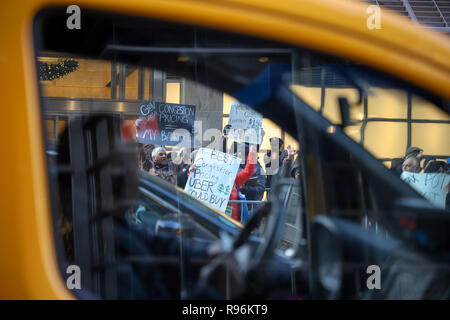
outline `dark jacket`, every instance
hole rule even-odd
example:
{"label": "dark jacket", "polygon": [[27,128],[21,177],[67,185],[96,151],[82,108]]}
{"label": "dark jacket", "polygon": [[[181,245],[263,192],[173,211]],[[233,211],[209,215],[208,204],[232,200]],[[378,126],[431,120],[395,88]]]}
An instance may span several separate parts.
{"label": "dark jacket", "polygon": [[271,184],[272,176],[279,174],[279,170],[281,169],[283,161],[287,156],[288,154],[287,150],[280,150],[278,156],[276,160],[278,160],[278,169],[273,168],[271,167],[272,163],[272,159],[271,158],[272,154],[272,150],[267,150],[266,153],[264,160],[265,164],[265,168],[268,175],[267,174],[266,184],[266,188],[270,188]]}
{"label": "dark jacket", "polygon": [[178,174],[177,179],[177,186],[183,189],[184,189],[188,179],[188,174],[190,165],[186,164],[182,166],[182,167]]}
{"label": "dark jacket", "polygon": [[159,165],[155,163],[153,163],[153,165],[149,172],[152,175],[157,176],[166,181],[174,185],[178,184],[177,183],[177,171],[174,164],[170,161],[169,160],[167,165]]}

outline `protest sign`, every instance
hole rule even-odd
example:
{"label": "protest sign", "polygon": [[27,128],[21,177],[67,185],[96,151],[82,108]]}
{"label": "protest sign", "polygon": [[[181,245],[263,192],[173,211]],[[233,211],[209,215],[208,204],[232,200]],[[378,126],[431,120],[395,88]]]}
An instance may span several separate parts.
{"label": "protest sign", "polygon": [[190,139],[192,141],[194,130],[195,110],[195,106],[147,101],[140,102],[140,112],[139,119],[136,123],[136,130],[139,143],[149,144],[170,145],[174,146],[180,143],[180,139],[171,134],[177,129],[184,129],[186,134]]}
{"label": "protest sign", "polygon": [[222,212],[225,212],[241,159],[226,153],[207,148],[200,148],[197,153],[194,161],[195,167],[195,171],[191,172],[185,187],[185,191],[203,202],[217,209]]}
{"label": "protest sign", "polygon": [[401,179],[408,183],[410,185],[428,200],[433,204],[441,208],[445,208],[445,204],[446,196],[445,187],[450,181],[450,175],[443,173],[414,173],[405,171],[401,175]]}
{"label": "protest sign", "polygon": [[246,142],[254,144],[261,144],[261,135],[262,119],[262,115],[246,106],[237,102],[232,102],[228,124],[232,126],[229,132],[229,136],[230,138],[240,142]]}

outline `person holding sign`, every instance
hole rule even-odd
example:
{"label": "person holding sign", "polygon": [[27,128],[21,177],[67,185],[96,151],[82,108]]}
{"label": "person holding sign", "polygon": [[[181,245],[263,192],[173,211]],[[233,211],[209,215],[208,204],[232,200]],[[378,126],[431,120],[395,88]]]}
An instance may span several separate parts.
{"label": "person holding sign", "polygon": [[[218,193],[226,193],[229,200],[238,200],[238,190],[254,173],[257,157],[256,146],[251,145],[245,168],[237,174],[235,173],[234,183],[230,194],[229,186],[218,185]],[[228,203],[225,208],[225,213],[232,217],[232,218],[240,222],[239,204],[235,203],[232,204]],[[196,158],[196,163],[191,166],[188,174],[190,180],[192,175],[202,175],[202,169],[197,167],[199,162]],[[195,196],[192,192],[191,184],[195,184],[194,179],[188,181],[186,185],[185,191]],[[205,193],[210,189],[212,189],[215,184],[211,182],[211,185],[207,184],[206,185],[204,180],[201,185]],[[226,154],[218,151],[213,150],[212,153],[226,156]],[[207,152],[200,148],[201,153],[196,156],[202,158],[202,154]],[[236,173],[240,162],[235,162],[235,171]],[[210,149],[207,154],[211,153]],[[221,186],[225,190],[221,190]]]}
{"label": "person holding sign", "polygon": [[419,173],[404,171],[401,176],[401,179],[407,183],[433,204],[441,208],[446,208],[447,204],[448,188],[450,181],[450,175],[445,173]]}
{"label": "person holding sign", "polygon": [[[139,118],[136,122],[136,134],[139,142],[145,144],[153,144],[174,146],[180,144],[180,138],[192,138],[194,130],[195,112],[195,106],[191,105],[184,105],[153,101],[141,101],[140,108]],[[174,133],[181,129],[186,134],[179,135]]]}
{"label": "person holding sign", "polygon": [[228,126],[233,129],[228,132],[230,138],[239,142],[245,142],[259,145],[262,141],[261,131],[262,125],[262,115],[249,107],[243,104],[236,102],[232,102],[229,118]]}
{"label": "person holding sign", "polygon": [[[247,182],[254,173],[255,167],[257,160],[257,156],[256,147],[251,144],[245,168],[239,172],[236,176],[233,188],[230,196],[230,200],[238,200],[238,192],[242,185]],[[237,202],[232,204],[228,204],[227,212],[232,211],[231,215],[234,220],[240,221],[240,216],[239,205]]]}
{"label": "person holding sign", "polygon": [[402,171],[405,172],[411,172],[416,173],[420,171],[420,160],[417,158],[413,156],[410,156],[405,159],[402,165]]}
{"label": "person holding sign", "polygon": [[[265,190],[266,181],[265,174],[264,170],[257,160],[256,162],[254,173],[248,181],[243,184],[240,190],[245,196],[247,200],[260,201],[262,200]],[[248,157],[250,144],[246,143],[244,145],[244,153],[239,156],[246,160]],[[244,164],[240,164],[240,170],[245,169]]]}

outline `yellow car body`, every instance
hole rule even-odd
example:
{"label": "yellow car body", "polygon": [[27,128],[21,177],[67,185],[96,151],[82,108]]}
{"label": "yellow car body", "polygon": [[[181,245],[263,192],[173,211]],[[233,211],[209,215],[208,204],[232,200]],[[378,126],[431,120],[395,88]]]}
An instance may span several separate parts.
{"label": "yellow car body", "polygon": [[33,47],[33,18],[38,11],[49,6],[67,6],[75,4],[81,7],[208,27],[275,40],[354,60],[407,81],[444,98],[450,99],[450,42],[447,36],[426,29],[393,13],[382,11],[381,29],[367,29],[367,4],[354,1],[324,0],[206,0],[82,0],[23,0],[3,2],[0,6],[0,88],[2,123],[0,127],[0,143],[2,150],[0,161],[2,172],[0,191],[0,299],[70,299],[74,297],[63,282],[57,263],[54,247],[45,161],[43,133],[39,103],[39,92],[35,66],[35,55]]}

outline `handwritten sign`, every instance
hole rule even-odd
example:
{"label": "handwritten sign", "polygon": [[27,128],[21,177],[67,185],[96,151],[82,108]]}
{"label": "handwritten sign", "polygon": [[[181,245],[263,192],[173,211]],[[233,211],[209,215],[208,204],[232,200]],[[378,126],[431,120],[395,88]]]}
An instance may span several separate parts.
{"label": "handwritten sign", "polygon": [[180,143],[180,139],[172,135],[176,129],[184,129],[187,134],[192,138],[194,133],[195,106],[147,101],[140,102],[140,119],[137,123],[136,129],[137,133],[138,141],[145,144],[176,145]]}
{"label": "handwritten sign", "polygon": [[207,148],[200,148],[197,153],[194,161],[195,167],[195,171],[191,172],[185,187],[185,191],[203,202],[217,209],[222,212],[226,210],[228,201],[230,196],[241,159],[226,153]]}
{"label": "handwritten sign", "polygon": [[246,106],[237,102],[232,102],[228,124],[230,124],[231,128],[229,132],[229,136],[230,138],[240,142],[246,142],[254,144],[261,144],[261,135],[262,119],[262,115]]}
{"label": "handwritten sign", "polygon": [[401,179],[409,184],[422,195],[433,204],[441,208],[445,208],[445,202],[446,196],[445,187],[450,181],[450,175],[443,173],[413,173],[404,171],[401,175]]}

